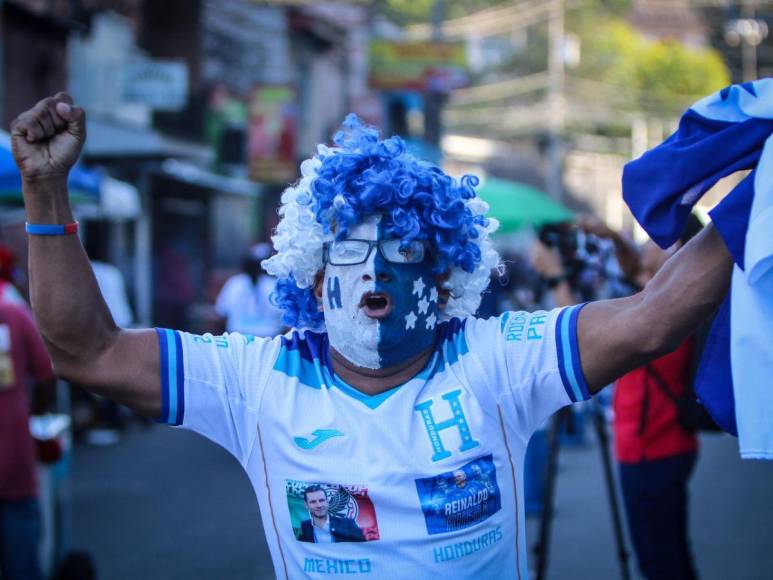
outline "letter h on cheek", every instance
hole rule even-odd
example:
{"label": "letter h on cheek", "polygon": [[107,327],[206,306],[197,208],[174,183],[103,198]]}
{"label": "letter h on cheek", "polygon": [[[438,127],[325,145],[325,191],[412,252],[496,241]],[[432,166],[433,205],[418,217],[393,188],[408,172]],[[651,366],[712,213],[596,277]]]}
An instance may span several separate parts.
{"label": "letter h on cheek", "polygon": [[342,307],[340,283],[338,276],[327,279],[327,294],[330,310]]}

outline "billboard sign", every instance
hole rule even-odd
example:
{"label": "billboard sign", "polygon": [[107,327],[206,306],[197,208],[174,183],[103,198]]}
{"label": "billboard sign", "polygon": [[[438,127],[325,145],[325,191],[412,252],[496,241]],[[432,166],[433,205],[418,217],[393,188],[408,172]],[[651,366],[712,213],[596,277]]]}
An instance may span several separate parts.
{"label": "billboard sign", "polygon": [[465,85],[468,81],[466,48],[463,42],[396,42],[384,40],[373,40],[369,47],[369,83],[374,89],[389,90],[410,90],[447,92]]}

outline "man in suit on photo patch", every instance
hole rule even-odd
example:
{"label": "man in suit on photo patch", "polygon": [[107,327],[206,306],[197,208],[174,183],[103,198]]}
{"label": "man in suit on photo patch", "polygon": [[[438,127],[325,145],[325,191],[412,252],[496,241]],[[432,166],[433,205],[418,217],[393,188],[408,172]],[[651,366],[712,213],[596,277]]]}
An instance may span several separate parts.
{"label": "man in suit on photo patch", "polygon": [[318,484],[308,486],[304,492],[304,502],[310,514],[310,518],[301,522],[301,533],[298,539],[303,542],[318,543],[361,542],[366,541],[363,533],[354,519],[341,517],[330,514],[329,503],[325,490]]}

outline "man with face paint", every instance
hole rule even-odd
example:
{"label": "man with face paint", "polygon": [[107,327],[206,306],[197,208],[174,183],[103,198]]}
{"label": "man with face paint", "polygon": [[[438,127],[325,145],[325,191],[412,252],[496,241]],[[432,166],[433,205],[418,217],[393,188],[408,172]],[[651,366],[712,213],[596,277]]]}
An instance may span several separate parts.
{"label": "man with face paint", "polygon": [[[667,262],[641,293],[631,297],[535,313],[509,312],[484,321],[473,316],[498,257],[489,238],[497,225],[475,194],[476,179],[467,175],[458,181],[407,153],[401,138],[380,139],[377,132],[349,116],[331,148],[323,146],[301,166],[301,179],[284,192],[274,244],[277,253],[263,264],[278,279],[275,300],[292,330],[274,339],[233,334],[199,336],[167,329],[127,330],[117,328],[106,308],[78,238],[68,201],[67,175],[85,141],[85,115],[65,93],[44,100],[18,118],[12,128],[13,152],[22,174],[30,240],[30,277],[33,309],[57,373],[151,417],[201,433],[229,450],[244,467],[256,492],[277,578],[302,578],[354,573],[373,578],[527,578],[522,475],[525,449],[532,432],[558,408],[589,397],[622,374],[676,347],[722,301],[728,285],[731,261],[719,234],[710,226]],[[293,532],[308,515],[301,493],[313,483],[340,490],[327,509],[354,520],[370,541],[357,543],[301,543]],[[466,489],[480,489],[480,493],[458,493],[462,472]]]}
{"label": "man with face paint", "polygon": [[423,366],[435,339],[435,330],[439,315],[439,294],[432,271],[432,264],[421,241],[402,246],[400,239],[388,236],[383,215],[370,216],[350,230],[350,235],[344,240],[330,242],[326,248],[326,266],[322,283],[315,288],[316,297],[325,303],[325,323],[333,359],[341,368],[341,377],[357,375],[357,367],[369,370],[372,377],[385,377],[379,370],[405,366]]}

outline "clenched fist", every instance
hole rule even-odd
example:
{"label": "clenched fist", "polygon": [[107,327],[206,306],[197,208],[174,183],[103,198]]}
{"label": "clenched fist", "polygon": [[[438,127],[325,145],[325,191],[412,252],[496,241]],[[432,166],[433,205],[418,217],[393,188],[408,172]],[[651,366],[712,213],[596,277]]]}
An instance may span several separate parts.
{"label": "clenched fist", "polygon": [[13,156],[24,179],[31,180],[62,178],[66,180],[69,171],[78,158],[86,138],[85,111],[81,108],[73,105],[72,99],[68,94],[61,92],[56,95],[42,100],[31,109],[23,113],[12,123],[11,130]]}

